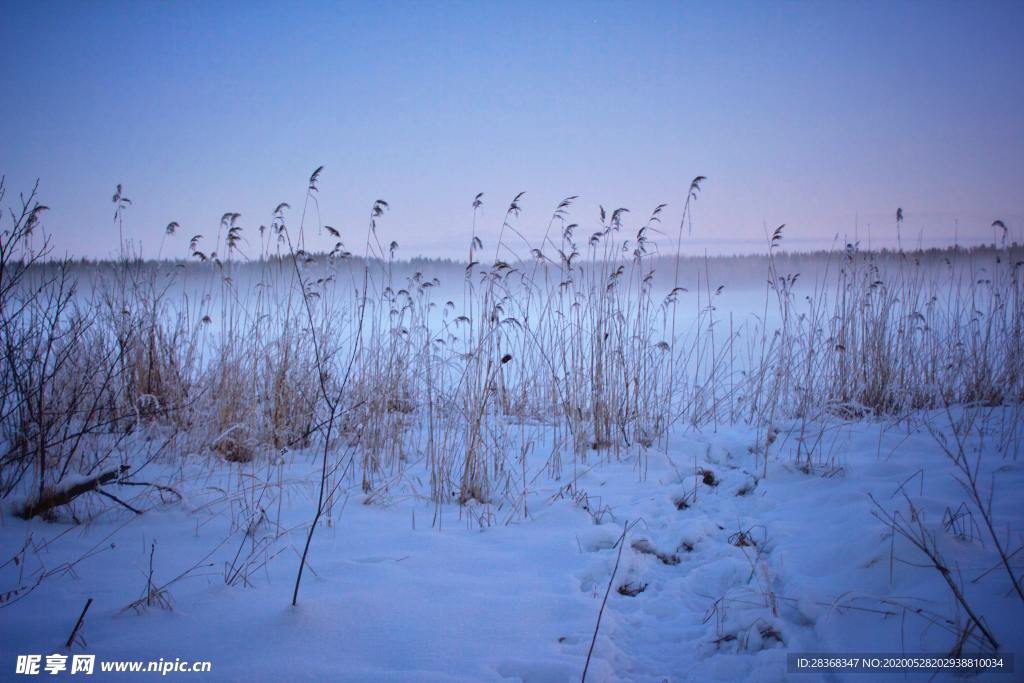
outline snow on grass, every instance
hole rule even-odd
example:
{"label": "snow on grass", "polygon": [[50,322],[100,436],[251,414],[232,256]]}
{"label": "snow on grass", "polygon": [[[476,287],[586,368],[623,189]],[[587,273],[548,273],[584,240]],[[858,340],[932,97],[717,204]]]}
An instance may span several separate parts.
{"label": "snow on grass", "polygon": [[[466,263],[402,262],[379,238],[387,202],[374,201],[363,254],[305,252],[294,238],[317,227],[280,203],[251,260],[239,253],[239,214],[226,212],[216,233],[178,245],[197,263],[146,263],[125,249],[116,263],[49,262],[49,247],[30,240],[43,208],[32,194],[20,199],[0,261],[0,334],[5,362],[0,389],[0,667],[20,654],[49,654],[68,642],[102,660],[211,660],[213,680],[578,680],[783,680],[787,654],[804,652],[1015,653],[1024,602],[1020,451],[1024,378],[1024,262],[1020,245],[878,254],[849,243],[843,251],[789,258],[778,227],[761,259],[684,259],[658,255],[650,241],[663,204],[642,224],[626,225],[627,210],[600,211],[599,222],[569,223],[570,197],[560,203],[540,245],[520,244],[518,194],[486,248],[474,225]],[[311,175],[305,204],[315,203],[320,168]],[[70,631],[89,598],[94,600],[75,639]],[[120,233],[125,206],[118,188],[115,224]],[[87,490],[97,473],[112,472],[98,491]]]}
{"label": "snow on grass", "polygon": [[[966,495],[927,424],[952,434],[943,414],[929,413],[907,421],[832,422],[816,468],[795,464],[802,424],[782,425],[764,478],[754,457],[760,434],[747,426],[689,433],[637,458],[593,454],[575,481],[536,477],[528,496],[528,517],[481,503],[434,505],[423,484],[422,464],[413,463],[383,491],[363,495],[358,479],[341,483],[330,520],[315,536],[300,603],[288,605],[305,530],[314,510],[318,467],[315,457],[292,454],[287,465],[210,463],[197,457],[184,466],[150,465],[149,476],[179,489],[182,503],[145,490],[126,500],[149,511],[139,517],[112,506],[84,525],[4,517],[0,535],[4,591],[45,577],[36,589],[7,597],[0,611],[0,660],[8,677],[17,654],[59,652],[87,598],[95,599],[73,652],[95,653],[100,660],[208,659],[214,664],[209,680],[576,680],[580,677],[625,523],[629,529],[588,672],[588,680],[787,680],[787,652],[949,652],[966,621],[938,571],[875,516],[871,494],[885,510],[906,514],[909,500],[935,537],[972,606],[1000,641],[1000,652],[1021,652],[1021,609],[990,542],[969,518],[947,523]],[[1019,546],[1024,514],[1020,496],[1024,467],[993,439],[982,441],[982,480],[994,484],[993,511],[1012,551]],[[151,557],[155,592],[145,605]],[[536,457],[526,471],[542,472],[547,464]],[[990,417],[1012,409],[985,409]]]}

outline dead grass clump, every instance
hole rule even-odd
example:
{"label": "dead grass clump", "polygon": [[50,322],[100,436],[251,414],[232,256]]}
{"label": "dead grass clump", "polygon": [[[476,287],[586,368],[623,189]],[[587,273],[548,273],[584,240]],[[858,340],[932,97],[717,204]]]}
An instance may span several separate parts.
{"label": "dead grass clump", "polygon": [[757,483],[752,481],[745,482],[737,491],[735,495],[738,497],[743,497],[748,495],[754,491],[757,487]]}
{"label": "dead grass clump", "polygon": [[617,592],[622,595],[629,597],[634,597],[645,591],[648,585],[647,583],[634,582],[627,582],[621,585],[617,588]]}
{"label": "dead grass clump", "polygon": [[229,462],[240,463],[247,463],[252,461],[254,457],[254,451],[246,444],[242,441],[229,436],[219,440],[211,446],[211,450],[225,460]]}
{"label": "dead grass clump", "polygon": [[717,487],[720,483],[712,470],[704,468],[699,468],[697,472],[700,477],[703,484],[710,487]]}
{"label": "dead grass clump", "polygon": [[654,556],[663,564],[671,566],[678,565],[681,561],[678,555],[661,551],[654,546],[648,539],[638,539],[632,543],[632,548],[639,553]]}
{"label": "dead grass clump", "polygon": [[[991,406],[1024,400],[1024,262],[1016,245],[930,253],[862,252],[856,243],[834,253],[816,254],[818,273],[807,273],[797,255],[782,253],[783,227],[776,228],[761,259],[726,261],[733,271],[766,271],[768,283],[758,314],[741,319],[720,311],[726,285],[717,278],[710,258],[683,258],[679,247],[704,178],[695,178],[686,194],[675,257],[659,257],[656,245],[664,204],[631,227],[628,209],[600,210],[586,229],[569,218],[575,196],[558,203],[539,242],[528,242],[519,226],[522,192],[506,206],[496,240],[486,247],[477,226],[483,195],[473,198],[472,232],[464,266],[416,261],[412,274],[397,261],[398,243],[381,242],[386,201],[374,201],[363,244],[345,247],[354,238],[320,223],[316,171],[298,225],[290,229],[290,206],[278,204],[267,227],[249,231],[239,213],[227,212],[215,230],[178,245],[189,261],[146,263],[123,242],[118,261],[94,266],[44,262],[47,246],[31,242],[46,209],[30,197],[13,217],[0,251],[0,304],[3,310],[0,435],[8,449],[0,458],[0,496],[32,479],[32,489],[54,484],[68,472],[90,470],[92,441],[167,424],[182,432],[182,448],[234,462],[250,462],[260,454],[307,448],[322,438],[328,452],[352,448],[352,472],[366,492],[378,490],[414,462],[425,462],[434,504],[476,502],[524,515],[537,472],[528,471],[528,456],[540,441],[549,449],[548,476],[577,478],[595,460],[636,459],[640,476],[646,476],[648,449],[667,446],[672,431],[742,421],[757,427],[761,436],[749,452],[766,469],[770,455],[796,443],[796,466],[830,476],[838,473],[826,456],[824,421],[890,415],[966,402]],[[115,227],[122,237],[130,205],[121,188],[115,195]],[[306,233],[314,228],[334,245],[318,252]],[[719,486],[714,471],[696,470],[705,487]],[[442,284],[433,268],[451,268],[456,279]],[[180,226],[172,222],[163,236],[170,249]],[[672,501],[682,511],[696,500],[695,494]]]}

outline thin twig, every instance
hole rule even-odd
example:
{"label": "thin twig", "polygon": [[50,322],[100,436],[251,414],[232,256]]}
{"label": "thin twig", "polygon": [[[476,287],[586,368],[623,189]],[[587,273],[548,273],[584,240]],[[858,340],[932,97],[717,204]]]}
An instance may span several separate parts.
{"label": "thin twig", "polygon": [[629,528],[628,520],[624,524],[624,529],[618,541],[619,549],[615,564],[606,589],[606,592],[602,601],[590,646],[587,656],[584,669],[582,674],[581,683],[585,683],[590,661],[595,645],[603,614],[620,562],[625,538]]}
{"label": "thin twig", "polygon": [[134,507],[112,494],[102,489],[96,488],[95,492],[112,500],[138,515],[144,514],[142,511]]}
{"label": "thin twig", "polygon": [[92,597],[88,598],[66,643],[66,647],[71,648],[76,636],[82,625],[87,612],[89,609],[93,601]]}

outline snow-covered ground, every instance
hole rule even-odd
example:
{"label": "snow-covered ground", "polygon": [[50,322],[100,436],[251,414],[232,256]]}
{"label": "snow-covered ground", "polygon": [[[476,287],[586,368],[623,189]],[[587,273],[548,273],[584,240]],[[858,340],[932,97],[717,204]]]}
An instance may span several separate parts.
{"label": "snow-covered ground", "polygon": [[[968,620],[941,573],[883,518],[923,523],[968,602],[1006,653],[1024,653],[1024,607],[940,440],[956,442],[950,420],[965,425],[964,413],[938,411],[903,420],[776,424],[777,433],[740,426],[682,433],[647,451],[590,452],[586,462],[563,466],[559,481],[547,477],[549,449],[530,448],[520,480],[526,506],[436,505],[430,502],[423,464],[411,463],[368,496],[355,477],[341,479],[332,510],[313,539],[297,607],[290,604],[299,557],[316,505],[320,466],[318,453],[287,453],[281,463],[231,464],[200,456],[153,461],[131,477],[170,486],[182,496],[148,487],[107,487],[110,492],[145,512],[139,516],[89,492],[74,506],[82,524],[73,524],[66,509],[56,521],[22,521],[5,509],[0,526],[0,680],[32,679],[14,674],[17,655],[96,654],[95,678],[114,680],[132,675],[100,672],[100,661],[210,660],[211,672],[170,674],[172,678],[203,680],[579,681],[606,593],[607,597],[586,679],[639,681],[930,680],[932,675],[798,674],[786,672],[788,652],[947,653],[954,648]],[[980,454],[979,477],[1003,546],[1012,554],[1024,541],[1024,468],[1019,407],[980,409],[972,432],[961,439],[971,462]],[[88,597],[94,600],[72,649],[63,647]],[[128,446],[140,465],[160,444],[139,439]],[[976,628],[962,651],[983,652]],[[1020,680],[1017,674],[984,674],[972,680]],[[1018,577],[1022,570],[1022,554],[1009,559]],[[539,444],[545,428],[532,426]]]}

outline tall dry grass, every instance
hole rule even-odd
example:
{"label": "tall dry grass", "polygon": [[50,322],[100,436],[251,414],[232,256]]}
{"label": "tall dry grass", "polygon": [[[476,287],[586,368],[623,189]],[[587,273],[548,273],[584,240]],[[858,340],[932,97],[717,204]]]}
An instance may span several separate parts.
{"label": "tall dry grass", "polygon": [[[338,479],[354,478],[368,494],[380,491],[414,464],[426,466],[430,499],[523,511],[532,475],[524,465],[531,450],[544,449],[551,478],[571,476],[593,458],[623,458],[662,445],[672,430],[745,422],[763,427],[767,445],[775,421],[895,415],[958,403],[997,405],[1024,399],[1021,249],[1007,243],[980,250],[869,253],[852,244],[817,259],[811,274],[794,269],[801,259],[782,253],[783,228],[773,233],[758,266],[765,280],[753,316],[719,310],[733,280],[729,259],[685,259],[679,249],[702,178],[691,184],[674,257],[658,253],[663,205],[631,228],[627,210],[604,211],[586,229],[570,219],[574,196],[556,206],[540,243],[530,244],[519,224],[523,194],[509,202],[494,244],[486,244],[477,224],[483,196],[473,199],[468,254],[456,283],[399,264],[397,244],[383,239],[387,202],[373,202],[365,235],[350,236],[319,222],[317,169],[301,213],[282,203],[271,211],[269,225],[249,230],[238,213],[226,213],[211,235],[183,236],[177,222],[168,226],[160,248],[189,255],[178,261],[144,262],[123,235],[132,209],[120,188],[114,198],[121,251],[119,260],[92,267],[52,261],[39,227],[45,210],[31,194],[7,220],[0,249],[0,296],[4,369],[0,376],[0,431],[3,447],[0,494],[9,495],[31,481],[38,492],[70,474],[92,471],[113,451],[95,445],[147,428],[173,429],[177,450],[245,463],[320,444],[336,459],[350,453],[352,467],[325,466],[327,515]],[[306,234],[315,231],[337,241],[327,253],[306,252]],[[362,242],[355,256],[343,240]]]}

